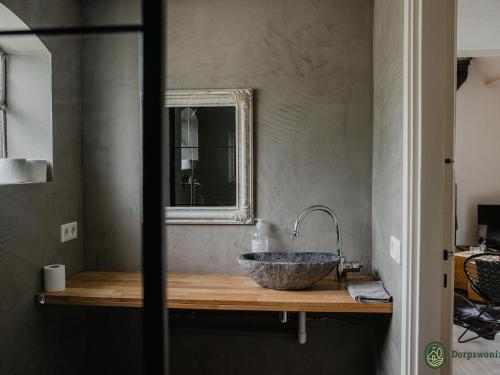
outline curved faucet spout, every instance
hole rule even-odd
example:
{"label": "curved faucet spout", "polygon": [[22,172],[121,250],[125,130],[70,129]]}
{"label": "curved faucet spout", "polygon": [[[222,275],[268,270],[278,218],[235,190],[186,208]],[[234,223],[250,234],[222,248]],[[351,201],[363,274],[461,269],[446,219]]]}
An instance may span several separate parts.
{"label": "curved faucet spout", "polygon": [[337,251],[339,256],[340,262],[339,268],[340,268],[339,272],[342,272],[343,265],[344,261],[344,257],[342,249],[342,236],[340,222],[336,214],[329,207],[322,205],[314,205],[309,207],[302,211],[295,222],[293,233],[294,238],[300,236],[300,228],[303,221],[311,212],[317,211],[321,211],[325,213],[330,217],[332,221],[335,226],[337,235]]}

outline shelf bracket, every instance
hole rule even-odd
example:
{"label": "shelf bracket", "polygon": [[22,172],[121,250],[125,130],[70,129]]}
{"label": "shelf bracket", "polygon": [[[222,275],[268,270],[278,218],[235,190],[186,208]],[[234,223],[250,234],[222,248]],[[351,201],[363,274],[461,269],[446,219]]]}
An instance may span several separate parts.
{"label": "shelf bracket", "polygon": [[288,322],[288,312],[286,311],[282,311],[284,312],[279,312],[279,318],[280,322],[284,324]]}

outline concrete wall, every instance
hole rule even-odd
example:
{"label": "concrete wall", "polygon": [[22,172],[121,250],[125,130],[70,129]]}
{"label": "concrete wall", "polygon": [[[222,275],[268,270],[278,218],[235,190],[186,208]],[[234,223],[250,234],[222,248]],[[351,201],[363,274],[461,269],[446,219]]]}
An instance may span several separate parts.
{"label": "concrete wall", "polygon": [[[255,181],[256,215],[271,224],[270,249],[309,250],[334,250],[336,238],[329,217],[319,213],[312,214],[304,223],[301,238],[292,241],[291,233],[294,220],[303,209],[312,204],[324,204],[332,208],[340,218],[343,228],[345,253],[348,258],[362,260],[369,273],[371,261],[371,184],[372,140],[372,2],[368,0],[305,1],[272,2],[261,0],[252,2],[219,0],[207,2],[194,0],[174,0],[168,2],[167,37],[167,84],[170,89],[249,87],[255,89]],[[168,268],[173,271],[201,273],[241,273],[235,258],[250,249],[250,238],[255,226],[172,225],[167,228],[168,244]]]}
{"label": "concrete wall", "polygon": [[[251,87],[255,89],[255,170],[256,214],[272,224],[271,249],[298,249],[334,250],[335,237],[329,218],[314,213],[305,223],[302,237],[292,242],[291,227],[298,213],[307,206],[316,203],[326,204],[336,211],[343,225],[346,257],[362,260],[369,272],[371,261],[371,164],[372,157],[371,92],[371,36],[372,14],[370,1],[315,1],[313,7],[297,0],[284,7],[263,1],[251,4],[244,1],[230,2],[218,0],[209,4],[197,1],[172,1],[168,2],[167,83],[171,89]],[[85,255],[87,268],[127,270],[140,268],[139,204],[140,200],[140,158],[136,76],[136,44],[133,36],[85,38],[83,46],[84,71],[84,189]],[[252,226],[183,226],[168,227],[168,268],[174,271],[204,273],[241,273],[235,257],[249,248]],[[94,2],[84,8],[85,22],[108,22],[115,19],[99,7],[112,7]],[[118,6],[117,19],[134,20],[139,11],[133,1]]]}
{"label": "concrete wall", "polygon": [[[140,223],[141,201],[141,164],[139,62],[139,34],[117,34],[102,36],[85,36],[82,43],[83,121],[83,187],[84,193],[83,208],[85,263],[86,269],[114,270],[127,271],[141,269],[141,227]],[[82,11],[83,23],[88,24],[140,23],[140,1],[131,0],[121,1],[99,1],[87,0]]]}
{"label": "concrete wall", "polygon": [[497,77],[500,76],[500,58],[478,58],[471,61],[468,79],[457,92],[456,105],[456,150],[455,154],[456,162],[455,166],[457,190],[457,213],[458,219],[457,244],[462,245],[477,244],[477,204],[500,204],[500,176],[497,172],[500,161],[500,150],[497,143],[500,138],[500,86],[490,88],[486,86],[486,79],[481,70],[482,65],[488,64],[496,67]]}
{"label": "concrete wall", "polygon": [[373,167],[372,219],[373,227],[373,269],[381,278],[390,294],[394,297],[394,312],[390,323],[379,317],[376,325],[378,373],[386,375],[400,374],[401,330],[401,267],[390,256],[390,235],[402,239],[402,221],[403,143],[403,29],[404,25],[403,2],[399,0],[375,0],[374,21],[374,92]]}
{"label": "concrete wall", "polygon": [[[73,37],[60,38],[48,37],[42,40],[52,55],[53,87],[53,122],[54,182],[45,184],[0,187],[0,374],[7,374],[69,374],[78,374],[82,359],[81,354],[83,343],[82,314],[78,311],[67,309],[41,309],[34,304],[34,294],[43,289],[41,267],[51,263],[65,263],[69,276],[83,269],[82,239],[63,244],[59,242],[60,224],[81,219],[81,125],[80,98],[80,39]],[[79,2],[71,0],[52,0],[49,8],[46,2],[35,0],[22,1],[6,0],[1,2],[30,26],[41,26],[66,25],[78,22],[80,13]]]}

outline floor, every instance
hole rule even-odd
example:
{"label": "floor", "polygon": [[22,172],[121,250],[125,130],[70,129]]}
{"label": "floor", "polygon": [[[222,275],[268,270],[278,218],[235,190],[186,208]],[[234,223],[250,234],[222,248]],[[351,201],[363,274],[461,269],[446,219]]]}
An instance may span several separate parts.
{"label": "floor", "polygon": [[[468,360],[465,358],[453,358],[453,375],[480,375],[484,374],[493,375],[500,375],[500,357],[498,358],[490,358],[484,359],[472,358]],[[453,339],[454,345],[453,350],[459,352],[500,352],[500,333],[497,334],[494,341],[482,339],[478,339],[467,343],[458,343],[458,338],[465,328],[455,325],[453,331],[454,341]]]}

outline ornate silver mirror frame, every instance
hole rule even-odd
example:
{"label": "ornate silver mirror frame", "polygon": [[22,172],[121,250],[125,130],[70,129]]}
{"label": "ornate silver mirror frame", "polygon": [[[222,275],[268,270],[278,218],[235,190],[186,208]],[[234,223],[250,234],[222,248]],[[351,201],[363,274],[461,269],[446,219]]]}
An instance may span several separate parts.
{"label": "ornate silver mirror frame", "polygon": [[236,206],[192,207],[165,207],[165,219],[167,224],[252,224],[254,219],[253,184],[253,94],[251,89],[215,89],[211,90],[167,90],[165,97],[165,107],[210,106],[235,106],[236,141],[236,158],[237,162],[236,171]]}

